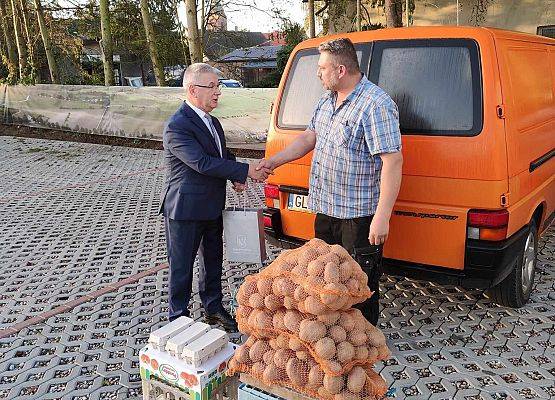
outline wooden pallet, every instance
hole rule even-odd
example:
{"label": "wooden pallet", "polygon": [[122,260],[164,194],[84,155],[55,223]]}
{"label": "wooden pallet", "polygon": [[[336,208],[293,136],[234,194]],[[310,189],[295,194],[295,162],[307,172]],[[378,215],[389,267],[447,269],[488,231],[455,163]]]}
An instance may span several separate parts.
{"label": "wooden pallet", "polygon": [[258,388],[270,394],[282,399],[289,400],[315,400],[315,398],[307,396],[303,394],[297,392],[291,389],[274,385],[268,385],[255,378],[250,375],[241,372],[240,377],[240,381],[251,386]]}

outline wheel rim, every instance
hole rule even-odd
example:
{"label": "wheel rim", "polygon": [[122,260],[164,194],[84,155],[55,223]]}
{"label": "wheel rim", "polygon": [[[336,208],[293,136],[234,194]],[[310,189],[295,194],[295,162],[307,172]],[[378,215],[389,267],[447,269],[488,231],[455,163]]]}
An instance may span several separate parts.
{"label": "wheel rim", "polygon": [[527,293],[531,286],[532,282],[532,278],[534,270],[535,256],[535,245],[534,234],[531,230],[526,240],[523,257],[522,268],[522,288],[524,293]]}

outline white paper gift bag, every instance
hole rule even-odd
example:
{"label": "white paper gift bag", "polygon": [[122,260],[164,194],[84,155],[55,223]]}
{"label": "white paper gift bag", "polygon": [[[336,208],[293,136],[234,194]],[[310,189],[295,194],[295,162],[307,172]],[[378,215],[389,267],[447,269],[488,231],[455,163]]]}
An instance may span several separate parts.
{"label": "white paper gift bag", "polygon": [[263,209],[227,207],[223,212],[223,221],[227,261],[235,262],[258,263],[263,263],[266,259],[266,252],[263,221]]}

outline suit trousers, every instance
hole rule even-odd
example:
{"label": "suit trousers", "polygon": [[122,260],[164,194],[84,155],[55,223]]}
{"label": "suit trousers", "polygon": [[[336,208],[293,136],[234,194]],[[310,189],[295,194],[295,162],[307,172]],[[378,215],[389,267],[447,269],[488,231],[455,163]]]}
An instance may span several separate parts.
{"label": "suit trousers", "polygon": [[[321,214],[317,214],[315,222],[315,236],[329,244],[338,244],[345,248],[352,255],[355,248],[361,248],[370,246],[368,239],[370,226],[373,216],[364,217],[349,219],[340,219]],[[363,269],[368,276],[368,286],[374,293],[371,297],[362,303],[353,306],[359,309],[367,320],[375,326],[377,324],[380,311],[379,306],[379,281],[382,274],[381,255],[383,246],[380,246],[380,252],[379,263],[370,271]]]}
{"label": "suit trousers", "polygon": [[193,268],[197,252],[199,253],[199,294],[206,314],[213,314],[223,309],[222,300],[223,296],[221,283],[223,256],[223,222],[221,216],[214,220],[175,220],[165,217],[165,226],[169,268],[169,317],[170,321],[182,316],[189,316],[188,307],[192,291],[193,275]]}

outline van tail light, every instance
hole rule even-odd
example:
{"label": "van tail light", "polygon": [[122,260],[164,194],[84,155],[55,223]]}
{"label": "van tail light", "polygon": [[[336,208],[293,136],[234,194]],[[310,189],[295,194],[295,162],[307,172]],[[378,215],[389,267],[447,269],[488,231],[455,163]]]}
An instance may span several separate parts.
{"label": "van tail light", "polygon": [[271,217],[266,215],[262,217],[264,218],[263,219],[264,227],[272,228],[273,226]]}
{"label": "van tail light", "polygon": [[467,237],[470,239],[475,239],[491,241],[498,241],[506,239],[507,235],[507,230],[509,219],[509,214],[507,210],[503,209],[504,210],[470,210],[468,214],[468,224]]}
{"label": "van tail light", "polygon": [[279,208],[280,204],[279,203],[279,187],[275,185],[269,184],[265,184],[264,189],[265,198],[273,200],[271,204],[272,204],[274,208]]}

